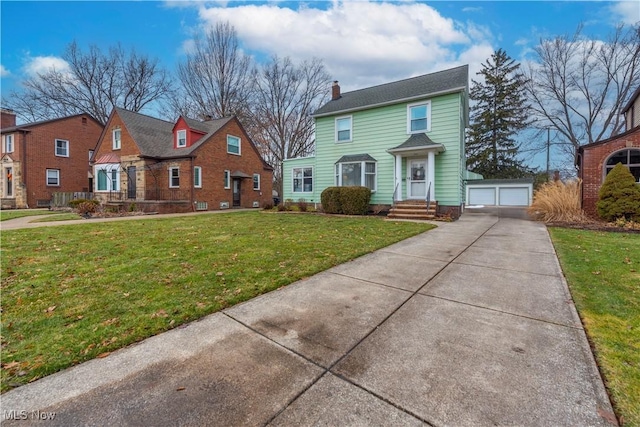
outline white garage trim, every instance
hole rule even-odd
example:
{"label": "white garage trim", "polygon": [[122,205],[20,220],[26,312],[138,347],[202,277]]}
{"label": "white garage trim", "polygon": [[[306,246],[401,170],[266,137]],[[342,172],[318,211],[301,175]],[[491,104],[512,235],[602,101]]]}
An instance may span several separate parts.
{"label": "white garage trim", "polygon": [[480,205],[487,206],[530,206],[533,195],[533,183],[528,181],[514,180],[475,180],[466,182],[466,200],[468,206],[476,206]]}

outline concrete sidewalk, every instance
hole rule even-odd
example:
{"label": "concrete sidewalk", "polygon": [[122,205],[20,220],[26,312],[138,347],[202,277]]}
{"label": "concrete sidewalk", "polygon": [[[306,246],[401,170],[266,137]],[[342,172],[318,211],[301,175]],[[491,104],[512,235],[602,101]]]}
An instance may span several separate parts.
{"label": "concrete sidewalk", "polygon": [[[466,215],[454,223],[438,223],[438,228],[185,326],[6,393],[2,397],[2,412],[26,415],[27,420],[6,420],[2,425],[114,426],[204,426],[276,425],[280,426],[503,425],[560,426],[611,425],[612,410],[544,224],[480,214]],[[36,420],[52,414],[56,417],[46,422]]]}

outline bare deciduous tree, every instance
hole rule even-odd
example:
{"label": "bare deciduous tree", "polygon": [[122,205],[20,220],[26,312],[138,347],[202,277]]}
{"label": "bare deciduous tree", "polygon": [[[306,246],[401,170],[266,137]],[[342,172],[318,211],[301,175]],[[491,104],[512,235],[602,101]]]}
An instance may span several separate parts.
{"label": "bare deciduous tree", "polygon": [[166,72],[160,68],[157,59],[151,59],[132,50],[127,53],[120,45],[110,48],[106,54],[96,46],[91,46],[88,52],[83,52],[75,42],[71,42],[62,57],[69,66],[64,69],[52,69],[27,79],[22,83],[24,91],[13,91],[8,99],[3,99],[3,104],[15,111],[19,117],[27,121],[38,121],[86,112],[105,124],[114,105],[136,112],[153,102],[162,98],[170,89],[171,82]]}
{"label": "bare deciduous tree", "polygon": [[623,106],[640,82],[640,27],[625,27],[621,24],[605,41],[589,40],[581,35],[582,25],[571,38],[565,36],[542,40],[535,50],[536,60],[529,64],[527,91],[531,103],[538,120],[537,128],[550,128],[563,140],[562,144],[573,161],[579,146],[613,136],[620,132],[624,125],[620,113]]}
{"label": "bare deciduous tree", "polygon": [[282,161],[290,158],[301,157],[312,154],[314,150],[314,123],[311,114],[325,101],[329,91],[330,78],[321,60],[315,59],[303,62],[296,66],[289,57],[281,58],[275,56],[263,66],[258,76],[256,95],[252,110],[252,119],[250,125],[250,132],[266,160],[274,167],[274,188],[282,195]]}
{"label": "bare deciduous tree", "polygon": [[195,38],[193,46],[193,50],[187,54],[187,61],[178,65],[178,77],[181,85],[171,98],[169,110],[165,115],[182,115],[193,117],[209,116],[220,118],[235,115],[242,120],[246,115],[255,80],[251,58],[240,51],[236,30],[228,22],[219,23],[207,33],[205,38]]}

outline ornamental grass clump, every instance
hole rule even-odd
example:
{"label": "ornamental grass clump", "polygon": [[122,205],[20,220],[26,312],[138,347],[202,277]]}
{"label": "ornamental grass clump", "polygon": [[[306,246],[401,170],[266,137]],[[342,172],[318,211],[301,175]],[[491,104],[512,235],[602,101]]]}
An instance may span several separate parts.
{"label": "ornamental grass clump", "polygon": [[553,181],[545,183],[538,188],[534,193],[533,202],[528,211],[533,218],[549,223],[554,222],[582,222],[588,220],[581,207],[581,180],[572,180],[565,183],[561,181]]}

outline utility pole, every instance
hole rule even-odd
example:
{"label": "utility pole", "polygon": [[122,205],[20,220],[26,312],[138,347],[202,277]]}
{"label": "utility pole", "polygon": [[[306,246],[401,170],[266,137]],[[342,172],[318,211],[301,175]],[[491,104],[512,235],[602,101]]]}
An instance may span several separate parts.
{"label": "utility pole", "polygon": [[549,179],[550,163],[550,128],[547,128],[547,142],[546,161],[546,169],[547,179]]}

